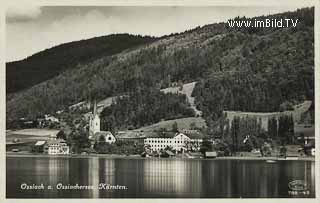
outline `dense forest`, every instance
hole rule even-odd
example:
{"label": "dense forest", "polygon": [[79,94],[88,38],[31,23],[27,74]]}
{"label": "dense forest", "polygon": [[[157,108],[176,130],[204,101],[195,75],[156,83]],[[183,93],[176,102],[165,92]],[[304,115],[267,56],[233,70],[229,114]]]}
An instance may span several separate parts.
{"label": "dense forest", "polygon": [[11,93],[23,90],[39,83],[50,79],[66,70],[75,68],[79,65],[91,62],[99,58],[119,53],[124,50],[155,41],[157,39],[150,37],[145,37],[126,34],[116,34],[112,35],[97,37],[90,39],[67,43],[42,51],[20,61],[10,62],[6,64],[6,89],[7,93]]}
{"label": "dense forest", "polygon": [[260,148],[263,144],[264,141],[272,141],[280,145],[292,144],[296,141],[293,136],[294,130],[294,124],[292,116],[283,115],[279,118],[278,122],[274,117],[269,120],[270,124],[267,131],[261,128],[261,122],[256,118],[252,117],[248,117],[244,118],[236,117],[232,120],[231,125],[227,124],[223,130],[222,138],[230,147],[232,152],[239,151],[249,151]]}
{"label": "dense forest", "polygon": [[[199,109],[203,111],[203,115],[208,125],[218,120],[222,115],[222,110],[260,111],[260,112],[277,111],[284,104],[294,104],[307,99],[314,100],[314,8],[306,8],[291,12],[269,16],[263,16],[258,18],[295,18],[299,19],[297,27],[279,28],[243,29],[229,28],[227,23],[207,25],[175,35],[166,36],[151,43],[110,56],[103,56],[91,62],[78,65],[47,81],[43,82],[23,91],[7,95],[7,120],[23,117],[32,118],[48,113],[54,113],[80,101],[97,99],[98,101],[110,96],[127,95],[133,96],[120,98],[114,105],[103,112],[104,122],[110,118],[117,116],[117,128],[130,127],[137,127],[156,122],[160,119],[166,119],[189,115],[186,104],[181,96],[171,95],[165,96],[156,92],[163,88],[170,86],[173,82],[182,81],[183,83],[197,81],[196,87],[192,95],[196,97],[196,103]],[[181,108],[174,112],[170,112],[171,107],[176,105],[181,102]],[[138,88],[139,89],[146,93],[136,97]],[[143,116],[143,111],[148,112],[148,117]],[[157,100],[147,95],[153,95]],[[172,101],[166,105],[167,100]]]}
{"label": "dense forest", "polygon": [[161,121],[162,119],[167,120],[194,116],[194,111],[190,108],[185,95],[169,94],[165,94],[159,91],[148,89],[143,90],[139,89],[132,92],[129,95],[117,98],[111,106],[104,109],[100,115],[101,121],[101,125],[102,129],[114,132],[116,130],[131,129],[135,129]]}

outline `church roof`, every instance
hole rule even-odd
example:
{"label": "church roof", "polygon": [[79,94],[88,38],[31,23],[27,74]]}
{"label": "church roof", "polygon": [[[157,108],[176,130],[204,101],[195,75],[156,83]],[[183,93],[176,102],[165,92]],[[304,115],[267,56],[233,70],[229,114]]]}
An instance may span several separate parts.
{"label": "church roof", "polygon": [[97,133],[96,131],[95,136],[98,135],[108,135],[109,134],[110,136],[110,133],[113,137],[113,134],[109,131],[100,131],[98,132]]}

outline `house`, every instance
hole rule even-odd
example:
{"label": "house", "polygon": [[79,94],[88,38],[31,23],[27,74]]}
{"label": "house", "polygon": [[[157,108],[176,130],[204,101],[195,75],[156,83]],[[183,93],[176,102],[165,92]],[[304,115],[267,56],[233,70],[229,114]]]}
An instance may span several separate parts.
{"label": "house", "polygon": [[168,157],[172,157],[176,155],[175,154],[168,150],[167,150],[164,152],[170,156]]}
{"label": "house", "polygon": [[172,150],[184,152],[189,150],[191,149],[187,146],[190,146],[190,144],[195,143],[199,144],[199,148],[195,148],[198,149],[200,149],[200,144],[202,141],[202,139],[191,139],[186,135],[182,133],[178,133],[172,138],[148,138],[144,139],[144,144],[145,146],[149,145],[152,151],[158,151],[166,149],[167,147],[172,148]]}
{"label": "house", "polygon": [[109,131],[99,131],[101,132],[96,132],[94,136],[95,141],[98,142],[105,142],[110,144],[115,143],[116,139],[113,134]]}
{"label": "house", "polygon": [[216,158],[217,156],[217,152],[213,151],[208,151],[206,152],[205,153],[205,158]]}
{"label": "house", "polygon": [[48,114],[47,116],[46,114],[44,120],[51,122],[58,123],[59,121],[59,119],[55,117]]}
{"label": "house", "polygon": [[69,147],[65,141],[61,139],[57,139],[55,140],[48,140],[45,145],[44,148],[44,152],[50,155],[54,155],[69,154]]}
{"label": "house", "polygon": [[83,101],[76,104],[72,104],[74,105],[69,106],[69,110],[77,110],[90,109],[91,104],[92,103]]}
{"label": "house", "polygon": [[37,141],[34,146],[33,151],[35,152],[39,152],[40,153],[44,152],[44,147],[46,143],[46,141]]}

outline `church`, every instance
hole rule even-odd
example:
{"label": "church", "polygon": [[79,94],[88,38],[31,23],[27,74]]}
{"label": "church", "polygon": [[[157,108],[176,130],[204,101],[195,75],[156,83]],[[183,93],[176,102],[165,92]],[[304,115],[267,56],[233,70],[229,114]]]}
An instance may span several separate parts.
{"label": "church", "polygon": [[116,140],[116,139],[113,134],[109,131],[101,131],[100,128],[100,118],[97,112],[97,106],[96,102],[95,102],[93,110],[93,114],[92,112],[89,118],[89,138],[91,141],[92,148],[94,144],[94,143],[105,142],[111,144],[115,142]]}

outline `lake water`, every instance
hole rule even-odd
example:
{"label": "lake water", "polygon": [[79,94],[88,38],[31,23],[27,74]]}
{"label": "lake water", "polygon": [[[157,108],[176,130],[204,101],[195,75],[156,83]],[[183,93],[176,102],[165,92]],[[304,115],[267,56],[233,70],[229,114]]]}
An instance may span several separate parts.
{"label": "lake water", "polygon": [[[274,163],[268,163],[262,160],[201,160],[179,159],[121,159],[90,157],[86,158],[52,157],[6,157],[6,198],[152,198],[213,198],[278,197],[302,197],[315,198],[315,163],[311,161],[278,161]],[[298,195],[290,194],[288,184],[295,180],[302,180],[306,185],[307,193]],[[92,186],[86,189],[57,189],[57,185],[77,185]],[[37,184],[43,184],[46,189],[20,189],[23,182],[28,185]],[[110,184],[119,189],[108,187],[102,184]],[[48,189],[49,185],[53,189]]]}

